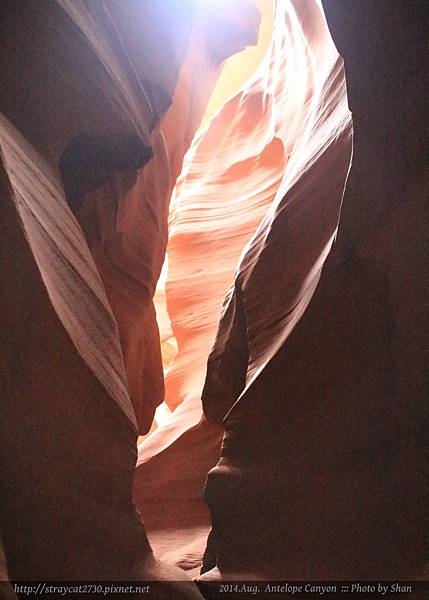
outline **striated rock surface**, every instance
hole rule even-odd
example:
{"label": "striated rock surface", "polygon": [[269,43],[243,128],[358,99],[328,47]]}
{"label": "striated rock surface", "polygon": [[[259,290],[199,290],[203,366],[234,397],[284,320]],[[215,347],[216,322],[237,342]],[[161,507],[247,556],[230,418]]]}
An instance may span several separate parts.
{"label": "striated rock surface", "polygon": [[[1,479],[5,489],[1,509],[1,528],[11,579],[84,579],[182,578],[181,573],[158,568],[131,496],[137,433],[149,430],[155,408],[164,398],[159,336],[152,297],[165,255],[169,197],[224,57],[253,40],[259,13],[244,1],[251,19],[238,29],[245,35],[234,40],[222,36],[225,25],[235,18],[230,12],[190,1],[185,12],[174,2],[155,2],[146,7],[140,2],[30,1],[4,2],[1,8],[2,57],[0,84],[2,90],[0,132],[3,197],[1,262],[3,282],[1,304],[3,314],[1,367],[2,399]],[[167,61],[165,51],[170,46],[174,53]],[[198,597],[196,590],[188,589],[189,597]],[[177,588],[170,597],[181,597]],[[176,27],[167,31],[172,18]]]}
{"label": "striated rock surface", "polygon": [[[131,500],[131,483],[135,461],[136,419],[129,396],[117,328],[102,283],[81,230],[68,209],[55,167],[65,145],[81,126],[105,131],[131,131],[127,111],[115,111],[101,89],[115,89],[105,64],[97,53],[91,52],[91,43],[56,2],[3,2],[1,10],[2,45],[0,142],[2,163],[1,268],[2,275],[1,380],[1,528],[10,578],[19,580],[114,579],[143,576],[134,565],[152,556],[144,528]],[[95,111],[94,97],[100,100]]]}
{"label": "striated rock surface", "polygon": [[[221,58],[215,52],[233,34],[226,28],[231,19],[238,19],[238,28],[248,34],[230,45],[229,52],[238,51],[255,36],[259,13],[247,1],[241,4],[251,16],[240,29],[240,18],[219,6],[190,2],[179,10],[176,2],[155,3],[145,9],[139,1],[131,0],[120,8],[117,3],[49,1],[43,0],[37,5],[21,0],[16,3],[6,2],[2,8],[3,56],[2,86],[4,90],[2,109],[5,115],[56,173],[59,164],[68,203],[76,215],[102,280],[109,303],[118,326],[129,390],[140,433],[147,433],[151,424],[155,408],[165,398],[158,328],[152,299],[163,262],[167,240],[167,220],[170,195],[181,168],[183,157],[198,126],[219,71]],[[174,51],[171,61],[165,61],[164,38]],[[70,219],[68,211],[59,210],[55,218],[59,221]],[[175,28],[169,31],[168,24],[175,15]],[[32,90],[30,99],[25,86]],[[27,73],[25,84],[21,75]]]}
{"label": "striated rock surface", "polygon": [[[271,43],[261,64],[253,76],[219,111],[197,135],[186,157],[170,212],[170,232],[166,289],[167,306],[178,351],[166,374],[166,402],[175,413],[140,445],[135,482],[135,498],[149,522],[159,529],[161,521],[153,512],[154,499],[162,499],[165,522],[171,521],[171,512],[177,512],[176,524],[185,528],[192,516],[205,523],[205,511],[200,507],[202,486],[207,470],[216,460],[220,439],[219,428],[201,419],[200,397],[206,371],[206,358],[213,343],[224,297],[229,288],[242,253],[241,272],[257,270],[249,297],[255,322],[252,334],[252,370],[258,372],[276,351],[301,315],[313,292],[324,260],[335,235],[343,191],[351,155],[351,121],[346,99],[342,62],[332,41],[320,6],[314,2],[289,2],[276,5]],[[205,392],[206,413],[212,420],[214,415],[223,416],[244,386],[248,358],[247,338],[243,346],[237,329],[247,331],[235,305],[236,297],[232,289],[225,303],[221,328],[209,367],[209,377],[217,370]],[[262,263],[273,267],[261,279],[258,254]],[[178,501],[181,507],[179,512],[173,507]]]}
{"label": "striated rock surface", "polygon": [[[1,304],[4,317],[2,332],[2,378],[3,400],[1,406],[1,474],[2,480],[1,527],[10,577],[14,579],[102,579],[126,577],[132,574],[134,561],[150,552],[144,529],[132,504],[130,488],[134,467],[136,434],[128,418],[82,360],[54,309],[16,212],[15,203],[20,201],[19,192],[2,167],[2,266],[3,280]],[[22,167],[16,159],[12,168]],[[122,559],[118,560],[117,551],[120,547]],[[34,166],[27,160],[26,168]]]}
{"label": "striated rock surface", "polygon": [[[338,207],[325,201],[328,211],[317,212],[317,198],[340,179],[341,165],[332,160],[334,147],[341,148],[343,135],[335,135],[297,177],[288,178],[292,157],[285,172],[283,210],[270,211],[243,256],[209,361],[203,399],[206,417],[223,423],[225,432],[220,461],[209,474],[205,491],[213,524],[202,581],[233,578],[358,579],[416,578],[427,559],[428,454],[427,355],[427,244],[424,240],[428,222],[424,199],[427,180],[424,170],[427,143],[421,135],[423,63],[422,2],[399,6],[392,2],[342,2],[323,1],[332,35],[344,59],[350,108],[353,112],[354,145],[352,169],[348,179],[337,241],[328,257],[317,288],[321,264],[332,239],[328,234]],[[307,157],[324,136],[317,118],[314,134],[301,149]],[[324,95],[322,105],[333,119],[339,103],[329,106],[329,95]],[[307,213],[298,211],[297,197],[307,199],[300,206],[314,209]],[[240,358],[231,369],[230,356]]]}
{"label": "striated rock surface", "polygon": [[[1,349],[0,526],[11,579],[181,579],[182,573],[157,564],[135,504],[142,512],[158,555],[192,573],[199,569],[210,518],[202,499],[203,482],[209,469],[205,494],[213,525],[204,559],[205,581],[222,578],[370,579],[415,577],[427,560],[428,448],[427,373],[427,210],[424,203],[426,147],[420,134],[424,115],[422,2],[367,1],[295,0],[274,3],[272,40],[257,71],[195,135],[225,58],[256,41],[259,14],[252,2],[45,0],[5,0],[0,7],[1,59],[0,77],[1,225]],[[159,591],[163,598],[200,597],[194,586],[188,584]],[[351,158],[351,108],[354,119],[354,155],[338,233],[341,204]],[[158,428],[141,443],[135,472],[137,434],[147,434],[159,404]],[[167,283],[156,288],[167,246],[169,220]],[[163,364],[169,364],[164,390]]]}

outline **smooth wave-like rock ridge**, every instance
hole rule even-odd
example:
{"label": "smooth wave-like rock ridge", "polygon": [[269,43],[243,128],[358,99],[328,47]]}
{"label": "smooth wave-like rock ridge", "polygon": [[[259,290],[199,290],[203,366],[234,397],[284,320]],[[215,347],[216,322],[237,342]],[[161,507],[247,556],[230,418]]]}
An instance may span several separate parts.
{"label": "smooth wave-like rock ridge", "polygon": [[[247,83],[196,136],[186,156],[170,213],[169,266],[166,286],[167,304],[178,351],[166,375],[166,403],[175,411],[166,424],[150,435],[139,448],[139,464],[166,448],[188,428],[197,424],[201,416],[200,398],[206,370],[206,360],[214,341],[224,298],[234,276],[241,255],[239,280],[246,279],[245,303],[251,319],[251,358],[248,382],[274,354],[303,312],[317,283],[320,270],[336,232],[343,190],[351,156],[351,118],[348,110],[342,62],[330,36],[320,3],[312,1],[276,3],[272,41],[260,67]],[[217,356],[224,350],[231,326],[228,317],[222,320],[213,355]],[[219,398],[228,396],[228,382],[217,382],[222,388],[222,394],[210,384],[210,393]],[[231,360],[227,380],[234,381],[235,360],[240,360],[234,351],[227,356]],[[264,279],[259,273],[269,261],[274,269]],[[227,316],[235,295],[230,294],[223,310]],[[272,272],[282,274],[273,279]]]}
{"label": "smooth wave-like rock ridge", "polygon": [[[213,421],[221,421],[247,385],[251,387],[256,375],[268,364],[302,315],[316,287],[322,266],[336,234],[344,186],[351,158],[351,117],[348,109],[342,61],[332,41],[319,2],[276,2],[272,41],[259,68],[243,88],[197,134],[186,157],[171,206],[166,287],[167,308],[178,351],[166,374],[166,402],[174,413],[140,444],[134,486],[134,499],[151,531],[172,530],[200,526],[199,539],[195,539],[193,566],[197,567],[202,558],[203,536],[210,526],[202,495],[206,474],[218,461],[222,431]],[[175,545],[168,553],[180,560],[180,535],[170,536]],[[207,371],[203,400],[208,422],[202,416],[201,395]]]}
{"label": "smooth wave-like rock ridge", "polygon": [[[135,464],[137,431],[148,431],[155,407],[163,398],[163,377],[159,337],[152,298],[164,258],[170,194],[226,53],[238,51],[255,37],[258,12],[244,0],[251,18],[244,19],[202,2],[178,3],[174,0],[147,3],[131,0],[126,2],[19,0],[1,4],[0,128],[2,204],[0,261],[4,278],[0,302],[5,318],[2,325],[1,376],[6,398],[1,404],[1,477],[5,485],[2,500],[1,527],[10,576],[16,579],[98,579],[144,577],[153,558],[145,529],[130,497]],[[152,62],[154,56],[163,57],[164,70]],[[182,578],[176,570],[160,578]],[[167,28],[174,13],[174,28]],[[150,54],[149,66],[142,59]],[[164,56],[168,46],[172,56]]]}
{"label": "smooth wave-like rock ridge", "polygon": [[232,293],[228,298],[214,350],[211,355],[203,397],[206,417],[222,423],[225,432],[219,462],[208,474],[205,491],[213,525],[204,559],[205,581],[224,579],[361,580],[399,578],[415,580],[427,563],[428,434],[427,375],[423,366],[427,350],[427,269],[428,246],[423,242],[428,222],[423,200],[427,179],[422,158],[427,142],[422,134],[424,62],[420,53],[424,45],[421,24],[424,2],[394,6],[390,0],[342,3],[335,0],[323,0],[330,29],[344,59],[349,105],[353,113],[353,161],[346,183],[338,235],[336,229],[340,201],[350,159],[350,123],[342,86],[336,86],[336,66],[321,88],[320,102],[302,130],[304,143],[290,158],[285,174],[285,196],[272,206],[242,258]]}

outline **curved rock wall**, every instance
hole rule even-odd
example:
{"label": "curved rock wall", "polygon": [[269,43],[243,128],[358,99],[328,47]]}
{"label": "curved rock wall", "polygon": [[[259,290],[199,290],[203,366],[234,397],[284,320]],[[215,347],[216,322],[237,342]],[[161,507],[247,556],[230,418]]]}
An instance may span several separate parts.
{"label": "curved rock wall", "polygon": [[[219,72],[221,59],[216,57],[216,49],[225,44],[224,30],[231,16],[202,3],[196,8],[190,40],[172,93],[170,75],[167,68],[166,82],[161,81],[162,71],[157,73],[154,92],[145,79],[139,79],[140,84],[149,89],[149,105],[159,108],[156,101],[163,97],[165,114],[160,117],[156,112],[152,119],[160,121],[145,139],[152,149],[153,157],[144,168],[135,173],[125,171],[120,175],[109,179],[95,191],[84,194],[78,216],[104,283],[109,301],[118,324],[122,350],[124,354],[129,390],[142,435],[147,432],[152,422],[155,409],[164,399],[164,386],[160,342],[153,301],[153,297],[164,259],[167,241],[167,221],[170,197],[186,151],[198,126]],[[140,40],[138,47],[133,36],[130,51],[140,75],[144,68],[141,57],[152,51]],[[244,1],[245,14],[256,15],[254,22],[229,25],[240,31],[254,31],[257,26],[257,11]],[[241,50],[241,40],[237,39],[233,44],[229,43],[228,53]],[[140,8],[138,3],[131,3],[137,19]]]}
{"label": "curved rock wall", "polygon": [[[427,376],[424,366],[428,349],[427,326],[427,246],[424,242],[428,222],[424,199],[427,177],[424,170],[427,143],[421,132],[424,34],[420,24],[425,3],[401,5],[390,3],[323,1],[333,36],[344,57],[350,107],[353,111],[354,143],[352,170],[348,178],[337,241],[327,259],[315,294],[298,323],[294,318],[320,275],[319,269],[307,271],[306,260],[312,256],[303,245],[291,264],[277,260],[277,249],[293,240],[293,208],[295,194],[310,191],[314,200],[338,178],[338,167],[330,161],[331,151],[345,138],[333,136],[324,153],[286,190],[285,211],[292,209],[290,221],[277,212],[267,232],[262,227],[244,256],[235,285],[235,319],[230,319],[231,309],[225,312],[210,362],[203,399],[207,416],[223,422],[225,433],[220,461],[208,476],[206,490],[213,526],[205,567],[210,570],[202,579],[275,578],[334,580],[417,578],[427,560],[428,444]],[[241,361],[243,392],[230,387],[230,355],[248,348],[250,362]],[[316,241],[325,221],[305,216],[306,227],[293,246]],[[286,314],[280,312],[296,288],[300,293]],[[267,302],[255,309],[268,285],[272,291]],[[313,168],[319,190],[311,186]]]}
{"label": "curved rock wall", "polygon": [[[255,34],[259,14],[248,3],[242,2],[251,18],[232,23],[228,11],[190,2],[183,14],[174,1],[144,4],[131,0],[124,3],[57,0],[32,1],[3,2],[0,11],[2,60],[0,72],[1,102],[0,140],[2,161],[2,311],[6,317],[2,325],[1,380],[5,392],[1,405],[1,476],[5,491],[2,496],[1,526],[10,575],[15,579],[138,579],[156,571],[144,528],[131,500],[131,482],[135,461],[137,428],[143,433],[149,428],[155,407],[163,398],[163,381],[158,332],[152,298],[165,253],[169,196],[219,70],[225,23],[244,35],[229,40],[228,53],[241,49]],[[166,31],[175,10],[177,15],[174,30]],[[175,51],[166,61],[165,49],[169,45]],[[160,577],[181,578],[177,571]],[[155,63],[144,64],[147,53]]]}
{"label": "curved rock wall", "polygon": [[33,2],[22,1],[1,3],[1,105],[0,138],[2,165],[1,254],[2,285],[0,302],[3,319],[1,330],[1,471],[2,491],[0,520],[9,574],[14,580],[81,580],[144,577],[152,556],[145,530],[130,498],[136,454],[137,422],[129,394],[118,330],[104,287],[82,232],[67,205],[56,167],[67,143],[81,131],[108,136],[136,134],[144,137],[149,110],[101,3]]}
{"label": "curved rock wall", "polygon": [[[209,362],[209,383],[206,387],[205,404],[207,415],[222,417],[238,396],[245,383],[248,356],[247,341],[242,348],[235,327],[247,329],[234,308],[235,294],[229,293],[223,309],[223,302],[242,255],[239,279],[252,270],[259,270],[246,301],[252,304],[252,315],[258,315],[252,334],[252,369],[256,372],[270,359],[301,315],[314,290],[322,265],[336,232],[343,190],[350,162],[351,144],[351,121],[346,98],[342,62],[329,34],[322,9],[318,2],[279,2],[276,7],[272,40],[261,65],[244,87],[219,111],[196,137],[186,157],[170,213],[169,266],[166,288],[167,304],[178,351],[166,375],[166,401],[174,412],[167,422],[152,433],[140,446],[135,482],[135,498],[149,524],[157,528],[162,527],[161,511],[168,526],[186,526],[192,520],[207,524],[207,517],[201,505],[202,487],[207,471],[216,461],[220,442],[220,428],[201,419],[201,394],[209,351],[214,341],[221,310],[223,315],[211,362],[220,356],[222,378],[210,379],[213,371]],[[258,255],[265,266],[273,266],[261,281]],[[154,515],[151,506],[155,497],[158,503],[158,514]],[[298,309],[293,307],[303,292]],[[273,333],[273,324],[283,320]]]}

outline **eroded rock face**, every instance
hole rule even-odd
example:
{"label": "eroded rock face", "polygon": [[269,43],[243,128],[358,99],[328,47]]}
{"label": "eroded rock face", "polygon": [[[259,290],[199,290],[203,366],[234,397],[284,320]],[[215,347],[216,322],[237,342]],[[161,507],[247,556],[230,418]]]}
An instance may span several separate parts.
{"label": "eroded rock face", "polygon": [[[1,527],[10,577],[16,580],[143,578],[140,566],[152,557],[145,530],[131,500],[131,483],[135,464],[136,420],[128,392],[124,365],[116,324],[101,281],[82,232],[67,207],[55,167],[67,142],[81,130],[139,135],[140,131],[132,125],[132,110],[115,110],[109,101],[115,94],[115,86],[106,68],[109,51],[105,47],[92,52],[91,44],[104,25],[83,33],[89,17],[83,5],[73,5],[81,19],[82,30],[56,2],[18,2],[2,4],[2,28],[1,109],[0,139],[2,160],[2,232],[1,257],[2,277],[1,424],[1,472],[2,486]],[[122,91],[131,103],[134,98],[125,85]],[[114,72],[118,64],[113,61],[110,66]]]}
{"label": "eroded rock face", "polygon": [[[132,503],[130,489],[134,469],[136,432],[126,415],[112,399],[79,355],[51,303],[38,267],[28,244],[14,204],[19,201],[18,193],[2,168],[2,313],[4,317],[2,340],[2,383],[4,396],[1,407],[1,469],[2,485],[1,526],[10,577],[17,580],[46,579],[87,579],[119,578],[131,574],[134,562],[150,551],[145,532]],[[119,547],[121,558],[117,560]]]}
{"label": "eroded rock face", "polygon": [[[285,59],[281,47],[286,44],[287,29],[268,50],[263,62],[251,79],[196,136],[185,158],[170,210],[168,254],[169,264],[166,287],[166,298],[172,331],[178,350],[166,374],[166,403],[174,412],[167,422],[148,436],[140,446],[135,482],[135,499],[146,518],[158,528],[161,522],[158,512],[163,510],[165,522],[171,524],[174,520],[168,512],[176,513],[176,524],[183,526],[193,518],[208,525],[206,511],[201,505],[203,483],[207,472],[216,462],[221,436],[221,429],[206,422],[200,423],[202,412],[200,397],[206,370],[206,359],[214,339],[224,296],[230,285],[240,255],[276,194],[287,160],[285,147],[293,139],[293,132],[284,133],[280,126],[286,96],[290,99],[292,95],[285,87]],[[302,84],[293,103],[304,102],[306,92]],[[159,511],[152,510],[161,497],[164,503]],[[239,15],[245,17],[241,7]]]}
{"label": "eroded rock face", "polygon": [[[296,322],[311,295],[336,228],[345,179],[350,162],[351,140],[351,123],[345,95],[345,84],[340,59],[331,39],[320,7],[315,2],[281,3],[277,8],[271,44],[260,67],[240,91],[231,99],[196,137],[185,159],[170,214],[169,264],[166,292],[173,333],[178,345],[178,352],[166,375],[166,401],[175,411],[166,424],[155,431],[140,446],[135,482],[135,498],[142,511],[159,528],[160,521],[150,508],[156,498],[177,513],[176,526],[188,526],[190,514],[203,523],[205,515],[199,504],[207,467],[215,463],[218,450],[219,427],[202,420],[200,396],[206,371],[206,359],[214,340],[225,294],[230,286],[242,252],[249,248],[246,270],[256,269],[257,255],[263,248],[264,262],[272,267],[262,282],[252,287],[253,315],[258,314],[263,323],[275,322],[295,304],[301,285],[307,278],[311,283],[290,327]],[[245,385],[249,351],[246,335],[246,321],[236,304],[243,301],[239,288],[236,296],[232,288],[223,308],[222,328],[209,367],[210,384],[205,395],[206,414],[213,420],[224,415]],[[252,355],[256,371],[281,342],[272,338],[272,350],[260,330],[252,333],[258,354]],[[285,270],[288,255],[293,266],[287,276],[280,280],[271,274]],[[306,178],[302,188],[297,183],[301,175]],[[171,523],[171,515],[165,514],[165,521]],[[175,510],[174,503],[180,503],[180,511]],[[330,170],[330,178],[324,176],[325,170]],[[277,329],[279,339],[285,332]]]}
{"label": "eroded rock face", "polygon": [[[78,219],[101,278],[118,327],[130,394],[140,433],[148,431],[156,406],[165,398],[158,328],[152,299],[165,255],[169,199],[186,151],[200,120],[220,68],[219,62],[210,55],[221,39],[206,42],[212,28],[219,30],[228,15],[214,14],[204,4],[188,3],[186,11],[179,11],[175,2],[159,3],[146,8],[132,0],[119,9],[117,3],[40,2],[37,7],[23,0],[16,3],[5,2],[3,8],[3,36],[2,109],[6,116],[48,164],[54,175],[60,166],[68,202]],[[171,45],[171,62],[166,60],[165,51]],[[168,29],[169,21],[175,13],[175,27]],[[241,49],[241,42],[236,41],[235,50]],[[246,26],[255,29],[257,22]],[[26,89],[33,90],[30,98]]]}
{"label": "eroded rock face", "polygon": [[[344,59],[350,106],[353,112],[355,130],[353,164],[347,184],[338,238],[327,260],[316,291],[313,286],[315,255],[308,252],[322,229],[324,219],[313,222],[314,212],[301,215],[306,227],[294,241],[294,227],[299,231],[299,218],[293,219],[293,198],[307,198],[315,167],[320,194],[338,175],[338,166],[326,159],[342,136],[334,136],[317,161],[285,188],[284,215],[292,208],[291,218],[282,222],[282,212],[272,213],[271,222],[265,220],[243,257],[235,283],[236,292],[229,297],[209,364],[203,399],[206,415],[216,421],[224,418],[225,435],[220,462],[208,475],[206,494],[214,527],[206,567],[217,566],[202,579],[241,577],[316,579],[415,578],[427,560],[428,449],[427,377],[424,366],[428,350],[427,325],[427,246],[424,241],[428,223],[424,200],[425,177],[421,162],[426,150],[420,131],[423,34],[418,21],[424,3],[400,6],[391,2],[357,2],[346,5],[328,0],[323,2],[331,31]],[[250,360],[241,374],[231,373],[229,356],[243,355],[247,347]],[[283,265],[277,259],[277,249],[290,243],[289,252],[282,255]],[[288,311],[284,310],[296,286],[300,292]],[[315,294],[305,311],[299,309],[309,292]],[[299,269],[309,266],[312,277],[301,278]],[[271,291],[265,309],[261,304],[267,289]],[[282,291],[290,276],[292,284]],[[416,112],[408,111],[415,101]],[[237,394],[240,378],[243,390]]]}
{"label": "eroded rock face", "polygon": [[[6,490],[2,496],[1,527],[10,576],[20,580],[103,579],[181,578],[177,572],[166,574],[155,564],[144,528],[130,498],[138,431],[145,433],[164,394],[159,337],[152,298],[166,248],[168,203],[185,152],[190,143],[219,70],[219,61],[208,52],[216,42],[206,43],[211,17],[203,4],[188,3],[188,10],[177,17],[174,30],[166,32],[168,2],[150,3],[146,13],[142,2],[119,3],[20,0],[1,4],[2,45],[0,142],[2,161],[2,314],[6,315],[2,327],[1,379],[5,395],[1,405],[2,438],[1,478]],[[168,34],[165,45],[174,48],[174,60],[166,60],[162,36],[154,32]],[[140,39],[134,26],[139,23],[152,34]],[[147,54],[155,61],[146,68],[142,56]],[[164,72],[157,63],[155,56],[163,56]]]}
{"label": "eroded rock face", "polygon": [[[218,5],[197,3],[189,42],[173,90],[169,64],[163,81],[162,69],[156,74],[155,81],[145,96],[155,116],[145,127],[150,133],[146,143],[154,155],[145,168],[137,171],[136,166],[123,160],[111,168],[109,178],[102,182],[103,168],[96,182],[101,183],[94,192],[87,186],[80,198],[79,219],[104,284],[109,301],[118,324],[121,345],[124,356],[129,390],[141,434],[148,432],[152,422],[155,409],[164,399],[164,385],[158,326],[156,321],[153,297],[164,259],[167,243],[167,224],[171,194],[182,167],[183,158],[190,145],[220,71],[221,60],[214,51],[225,43],[225,30],[228,23],[245,32],[257,33],[258,13],[249,2],[243,2],[244,17],[222,12],[222,2]],[[143,57],[153,49],[145,47],[148,41],[136,39],[135,34],[130,41],[130,52],[141,78],[138,82],[148,88]],[[126,137],[115,154],[115,160],[128,157],[130,137]],[[144,164],[150,153],[143,147],[134,149],[133,156]],[[227,54],[241,50],[244,41],[231,39]],[[137,19],[142,12],[141,3],[132,2],[131,7]],[[98,153],[100,168],[108,158],[107,150]],[[118,17],[121,27],[125,27],[122,14]],[[118,146],[118,135],[109,144]],[[171,44],[181,43],[172,35]],[[160,106],[167,109],[159,118]],[[118,11],[111,5],[112,15]],[[249,14],[253,18],[249,21],[244,18]],[[165,101],[169,93],[171,97],[169,102]],[[126,43],[130,39],[124,34]]]}
{"label": "eroded rock face", "polygon": [[[260,70],[195,140],[185,161],[171,218],[170,260],[167,299],[179,352],[167,378],[167,403],[177,411],[167,426],[150,437],[141,448],[134,491],[139,507],[152,498],[178,498],[172,524],[207,526],[207,515],[200,503],[193,514],[188,507],[201,497],[202,480],[218,454],[220,422],[228,413],[222,460],[209,476],[206,494],[214,525],[206,567],[216,563],[220,573],[323,579],[406,576],[419,568],[426,551],[422,526],[427,508],[425,384],[427,253],[416,246],[428,227],[423,201],[422,155],[416,132],[422,113],[418,51],[420,29],[411,4],[392,12],[392,2],[350,4],[350,13],[337,2],[324,2],[335,41],[346,62],[349,98],[356,126],[355,155],[338,239],[318,280],[335,236],[351,147],[351,123],[346,101],[342,66],[317,1],[279,2],[272,45]],[[16,579],[126,579],[159,574],[145,532],[131,499],[137,431],[146,432],[165,391],[153,296],[166,249],[170,195],[218,73],[220,60],[253,40],[257,19],[248,2],[239,2],[239,12],[190,3],[150,2],[143,15],[141,0],[97,2],[17,0],[2,2],[1,120],[0,125],[2,205],[2,347],[1,476],[5,484],[0,523],[11,576]],[[222,301],[244,247],[238,273],[226,299],[211,359],[203,399],[208,421],[201,422],[199,395]],[[75,174],[73,141],[83,139],[96,168]],[[154,528],[167,525],[152,512]],[[57,171],[62,167],[65,198]],[[166,23],[171,37],[160,36]],[[175,57],[161,70],[166,55]]]}

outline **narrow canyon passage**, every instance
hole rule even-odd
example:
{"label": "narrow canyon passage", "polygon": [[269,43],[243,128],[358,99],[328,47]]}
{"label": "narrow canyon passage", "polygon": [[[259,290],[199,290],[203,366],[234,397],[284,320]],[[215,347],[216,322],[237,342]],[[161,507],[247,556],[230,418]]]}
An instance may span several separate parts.
{"label": "narrow canyon passage", "polygon": [[318,0],[4,0],[0,9],[1,292],[0,527],[5,554],[3,576],[14,581],[162,581],[154,597],[201,598],[222,581],[418,579],[428,563],[428,324],[426,168],[423,2]]}
{"label": "narrow canyon passage", "polygon": [[[351,153],[351,120],[347,105],[341,61],[330,36],[321,6],[314,2],[278,4],[271,20],[271,40],[256,71],[197,134],[186,156],[170,209],[168,255],[168,269],[165,288],[169,322],[164,330],[179,348],[166,373],[166,405],[175,412],[140,444],[135,483],[135,499],[156,545],[161,544],[170,560],[175,554],[165,532],[167,526],[172,537],[185,536],[187,556],[182,563],[199,565],[209,523],[202,492],[206,474],[218,459],[222,432],[218,426],[202,421],[201,393],[206,373],[207,356],[214,341],[223,302],[230,286],[241,254],[251,256],[274,243],[265,239],[269,232],[279,246],[276,251],[279,258],[288,256],[297,269],[279,281],[270,283],[271,305],[265,294],[266,282],[259,278],[255,313],[261,330],[269,328],[269,320],[279,322],[295,302],[292,280],[301,285],[311,268],[316,281],[336,230],[340,206]],[[260,361],[267,363],[275,352],[285,337],[304,309],[316,283],[309,281],[307,296],[290,325],[277,327],[260,353]],[[229,390],[241,369],[240,356],[228,356],[228,383],[220,390],[212,386],[217,411],[226,415],[225,404],[235,391]],[[289,199],[284,192],[308,170],[311,164],[310,180]],[[328,186],[324,174],[327,170],[330,174]],[[272,264],[275,273],[283,268]]]}

